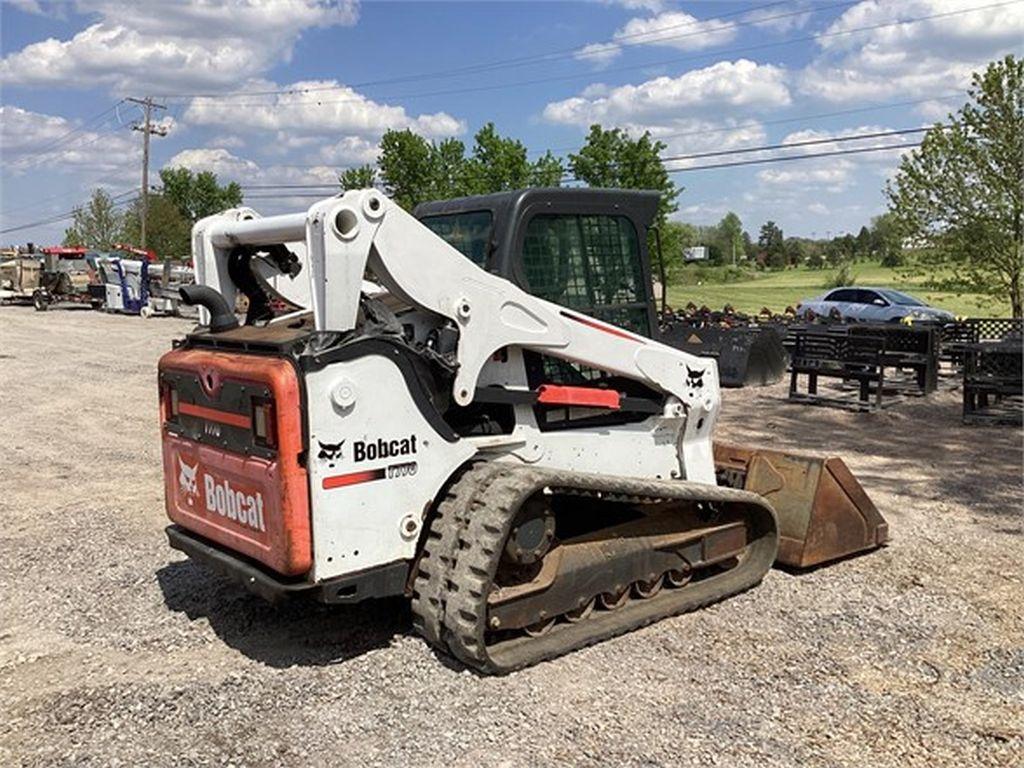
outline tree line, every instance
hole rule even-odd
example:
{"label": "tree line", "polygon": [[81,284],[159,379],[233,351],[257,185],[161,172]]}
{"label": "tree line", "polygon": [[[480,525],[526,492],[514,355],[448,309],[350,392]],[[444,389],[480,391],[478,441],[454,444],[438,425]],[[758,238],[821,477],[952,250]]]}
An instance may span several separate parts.
{"label": "tree line", "polygon": [[[906,154],[885,190],[890,209],[857,231],[823,240],[787,237],[775,221],[764,222],[755,238],[745,230],[738,216],[730,211],[714,226],[696,226],[671,220],[680,192],[659,158],[666,145],[650,135],[633,136],[620,129],[592,125],[582,148],[560,160],[549,151],[533,160],[521,141],[500,135],[491,122],[475,133],[471,148],[454,138],[433,142],[409,129],[387,131],[380,142],[377,162],[345,170],[338,176],[340,190],[377,186],[408,211],[424,201],[567,183],[591,186],[657,190],[662,198],[654,224],[660,232],[664,264],[654,263],[656,276],[663,270],[671,283],[682,267],[683,248],[704,244],[712,264],[734,264],[743,259],[770,270],[802,265],[823,268],[870,257],[892,267],[905,263],[908,245],[914,256],[912,268],[928,274],[936,288],[975,292],[1009,300],[1015,316],[1021,316],[1024,257],[1024,62],[1011,55],[974,74],[964,107],[927,131],[920,148]],[[150,247],[164,255],[183,258],[190,252],[189,229],[199,218],[242,203],[242,189],[235,183],[220,185],[213,173],[174,168],[161,171],[162,191],[150,197],[147,230]],[[107,193],[97,190],[87,205],[76,210],[64,243],[107,249],[113,242],[137,240],[140,210],[137,202],[122,214]]]}

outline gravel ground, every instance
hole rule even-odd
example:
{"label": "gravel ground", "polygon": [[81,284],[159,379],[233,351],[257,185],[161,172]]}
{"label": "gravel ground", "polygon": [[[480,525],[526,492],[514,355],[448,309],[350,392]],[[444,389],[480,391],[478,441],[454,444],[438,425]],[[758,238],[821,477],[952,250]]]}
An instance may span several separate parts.
{"label": "gravel ground", "polygon": [[265,605],[165,547],[155,382],[156,359],[187,326],[183,321],[110,316],[91,312],[2,308],[0,323],[0,765],[544,765],[903,766],[1020,765],[1024,747],[1024,530],[1020,429],[961,426],[957,392],[948,392],[872,415],[787,405],[784,386],[726,393],[721,437],[829,451],[844,456],[888,519],[895,540],[884,550],[800,575],[773,570],[759,588],[704,610],[670,620],[505,678],[482,678],[436,656],[412,633],[407,605],[400,599],[347,608]]}

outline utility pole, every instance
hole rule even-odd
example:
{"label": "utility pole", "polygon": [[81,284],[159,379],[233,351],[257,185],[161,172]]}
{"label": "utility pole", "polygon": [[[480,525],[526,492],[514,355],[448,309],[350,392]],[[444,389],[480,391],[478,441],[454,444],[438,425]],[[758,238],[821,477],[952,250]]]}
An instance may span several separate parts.
{"label": "utility pole", "polygon": [[152,109],[167,109],[164,105],[155,103],[152,98],[148,96],[144,99],[130,98],[125,100],[141,105],[144,113],[144,120],[142,124],[134,124],[131,129],[143,132],[143,155],[142,178],[140,224],[140,247],[146,249],[146,228],[148,213],[148,201],[149,185],[148,180],[149,158],[150,135],[166,136],[167,128],[152,125]]}

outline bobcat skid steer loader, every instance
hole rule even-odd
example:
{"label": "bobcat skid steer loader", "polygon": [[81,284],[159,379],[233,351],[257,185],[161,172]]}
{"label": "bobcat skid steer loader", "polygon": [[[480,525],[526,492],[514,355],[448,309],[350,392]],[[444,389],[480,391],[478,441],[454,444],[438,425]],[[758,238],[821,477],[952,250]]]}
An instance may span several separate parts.
{"label": "bobcat skid steer loader", "polygon": [[[415,628],[433,645],[483,673],[505,673],[756,586],[782,550],[799,566],[874,546],[885,538],[885,523],[841,463],[712,444],[721,399],[715,361],[687,354],[582,312],[538,298],[504,277],[488,272],[374,189],[322,200],[303,213],[263,218],[246,208],[201,220],[192,232],[197,285],[181,289],[184,301],[200,305],[200,325],[159,361],[163,455],[170,544],[269,599],[302,594],[332,603],[403,594],[411,597]],[[583,271],[583,253],[646,238],[595,220],[591,241],[580,243],[570,278],[612,295],[622,276],[614,269]],[[240,290],[249,300],[245,325],[232,312]],[[556,221],[550,243],[581,235]],[[272,306],[296,308],[275,317]]]}

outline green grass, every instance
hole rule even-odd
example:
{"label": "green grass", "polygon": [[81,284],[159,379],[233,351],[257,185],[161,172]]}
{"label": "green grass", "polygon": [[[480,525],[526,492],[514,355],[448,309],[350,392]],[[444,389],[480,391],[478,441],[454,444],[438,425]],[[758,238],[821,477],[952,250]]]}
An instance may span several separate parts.
{"label": "green grass", "polygon": [[[680,276],[680,283],[669,285],[668,302],[674,308],[682,308],[689,302],[718,309],[729,303],[739,312],[757,313],[763,306],[780,313],[788,306],[795,306],[799,301],[817,296],[826,291],[826,283],[834,273],[832,269],[815,270],[804,267],[775,272],[758,272],[735,282],[721,282],[724,273],[719,268],[704,268],[710,279],[700,284],[684,284],[695,282],[697,268],[688,265]],[[851,267],[855,285],[886,287],[902,290],[912,294],[932,305],[965,316],[1010,316],[1010,305],[978,294],[945,292],[926,289],[923,285],[927,280],[926,276],[908,278],[901,270],[882,266],[876,262],[858,262]]]}

